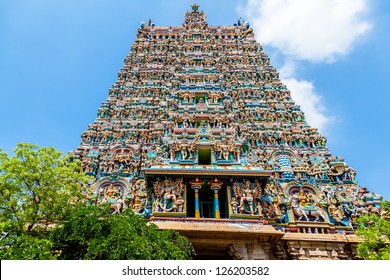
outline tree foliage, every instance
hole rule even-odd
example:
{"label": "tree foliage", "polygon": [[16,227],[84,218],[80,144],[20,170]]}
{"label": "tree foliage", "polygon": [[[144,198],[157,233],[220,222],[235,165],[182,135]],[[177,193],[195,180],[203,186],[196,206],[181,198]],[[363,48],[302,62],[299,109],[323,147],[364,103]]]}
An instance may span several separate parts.
{"label": "tree foliage", "polygon": [[[91,179],[82,172],[79,162],[75,161],[52,148],[40,148],[36,145],[30,144],[18,144],[12,156],[0,151],[0,232],[12,232],[17,235],[12,237],[4,235],[0,239],[0,259],[129,259],[189,259],[193,252],[192,246],[186,238],[173,231],[161,231],[153,224],[134,214],[131,210],[112,216],[108,207],[87,206],[82,193],[82,185],[87,183]],[[51,229],[47,226],[49,222],[56,222],[56,226]]]}
{"label": "tree foliage", "polygon": [[43,233],[37,234],[36,232],[32,235],[30,235],[23,233],[18,236],[14,239],[10,245],[4,246],[5,241],[1,243],[3,247],[0,251],[0,259],[13,260],[52,260],[57,259],[57,255],[52,252],[53,243],[49,238],[48,233]]}
{"label": "tree foliage", "polygon": [[87,183],[89,179],[82,171],[79,162],[70,161],[68,157],[57,151],[52,147],[46,147],[40,148],[36,145],[19,143],[14,150],[14,155],[10,158],[6,153],[0,152],[0,214],[3,230],[13,229],[20,234],[30,234],[39,221],[53,221],[63,219],[72,208],[72,202],[79,200],[82,196],[81,185]]}
{"label": "tree foliage", "polygon": [[185,237],[181,236],[176,231],[163,231],[158,229],[156,225],[152,224],[136,215],[129,209],[121,213],[114,215],[110,215],[110,211],[108,207],[88,206],[90,207],[82,207],[71,215],[67,221],[63,223],[52,231],[52,240],[56,246],[56,250],[60,252],[59,259],[120,260],[130,259],[145,260],[157,259],[164,260],[171,260],[190,259],[193,252],[192,246]]}
{"label": "tree foliage", "polygon": [[383,201],[381,204],[381,210],[379,215],[375,214],[364,215],[360,217],[356,220],[358,224],[358,229],[355,233],[359,236],[364,240],[358,244],[357,251],[358,255],[364,259],[371,260],[390,260],[390,201]]}

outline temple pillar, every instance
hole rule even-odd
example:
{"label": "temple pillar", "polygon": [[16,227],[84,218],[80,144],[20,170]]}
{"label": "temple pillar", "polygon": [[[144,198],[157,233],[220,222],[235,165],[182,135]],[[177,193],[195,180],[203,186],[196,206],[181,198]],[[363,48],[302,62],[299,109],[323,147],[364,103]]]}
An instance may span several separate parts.
{"label": "temple pillar", "polygon": [[219,189],[217,188],[215,188],[213,189],[214,193],[214,215],[216,219],[220,219],[219,201],[218,193]]}
{"label": "temple pillar", "polygon": [[254,260],[253,253],[254,249],[254,245],[252,244],[246,244],[247,254],[247,259],[250,260]]}
{"label": "temple pillar", "polygon": [[200,218],[199,202],[199,193],[198,195],[199,188],[197,187],[192,188],[194,189],[195,193],[195,218]]}
{"label": "temple pillar", "polygon": [[195,194],[195,218],[200,218],[199,198],[199,191],[201,188],[203,183],[204,182],[198,179],[200,178],[196,178],[195,180],[190,182],[191,188],[194,190]]}
{"label": "temple pillar", "polygon": [[209,183],[211,186],[211,188],[214,192],[214,215],[216,219],[220,219],[219,201],[218,192],[221,188],[223,183],[221,181],[216,178],[209,182]]}

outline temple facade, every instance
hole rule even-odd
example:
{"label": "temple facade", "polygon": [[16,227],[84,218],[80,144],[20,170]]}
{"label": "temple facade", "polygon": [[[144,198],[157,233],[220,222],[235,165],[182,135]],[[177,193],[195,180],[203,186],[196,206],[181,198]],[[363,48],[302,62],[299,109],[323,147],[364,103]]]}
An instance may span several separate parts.
{"label": "temple facade", "polygon": [[197,259],[356,259],[355,249],[358,240],[354,233],[353,217],[362,213],[376,213],[382,196],[369,192],[355,181],[355,170],[346,163],[342,157],[332,155],[326,145],[326,138],[308,124],[300,107],[292,100],[291,95],[259,43],[255,41],[253,31],[249,24],[242,20],[230,26],[209,26],[204,12],[195,3],[185,15],[183,26],[155,26],[150,20],[139,27],[137,37],[128,54],[116,82],[109,90],[107,99],[98,110],[97,117],[82,135],[82,141],[73,154],[82,161],[83,170],[95,179],[87,191],[90,204],[109,203],[114,214],[128,208],[150,220],[161,228],[178,230],[194,244]]}

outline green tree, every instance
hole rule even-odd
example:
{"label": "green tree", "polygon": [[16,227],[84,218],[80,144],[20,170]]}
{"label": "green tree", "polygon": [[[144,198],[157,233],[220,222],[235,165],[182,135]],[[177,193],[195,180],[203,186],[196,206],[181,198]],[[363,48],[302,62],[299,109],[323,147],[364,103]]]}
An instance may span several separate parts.
{"label": "green tree", "polygon": [[51,147],[43,148],[30,144],[18,144],[11,158],[5,153],[0,151],[0,231],[14,234],[0,237],[0,259],[142,259],[189,259],[193,253],[192,246],[186,238],[173,231],[161,231],[153,224],[134,214],[131,210],[115,215],[110,215],[110,210],[108,206],[88,206],[84,200],[83,185],[91,179],[82,172],[79,161],[74,161]]}
{"label": "green tree", "polygon": [[43,220],[50,221],[61,220],[72,207],[70,201],[82,198],[81,185],[87,183],[89,179],[82,171],[79,162],[75,161],[70,161],[68,157],[57,151],[52,147],[47,147],[39,148],[37,145],[20,143],[14,150],[14,154],[11,158],[5,153],[0,153],[0,205],[2,205],[0,214],[3,221],[8,221],[8,226],[19,232],[23,232],[30,233],[38,222]]}
{"label": "green tree", "polygon": [[[83,173],[79,162],[70,160],[68,156],[63,155],[52,147],[46,147],[40,148],[36,145],[20,143],[16,147],[12,156],[0,151],[0,231],[5,232],[12,230],[18,237],[14,239],[12,245],[7,249],[0,250],[0,257],[10,259],[46,259],[51,258],[50,253],[51,244],[44,226],[44,223],[62,220],[74,209],[75,205],[82,197],[81,185],[86,183],[91,179]],[[6,237],[1,242],[7,242]],[[8,247],[0,243],[3,248]]]}
{"label": "green tree", "polygon": [[13,260],[52,260],[57,258],[57,255],[52,253],[52,249],[53,245],[49,238],[48,233],[43,233],[39,234],[29,235],[23,233],[18,236],[12,240],[3,240],[6,241],[12,241],[12,243],[7,246],[7,242],[2,242],[2,247],[0,251],[0,259]]}
{"label": "green tree", "polygon": [[390,201],[383,201],[381,204],[381,210],[379,214],[375,214],[363,215],[356,219],[358,225],[358,229],[355,233],[362,238],[362,242],[358,244],[357,251],[358,255],[364,259],[371,260],[390,260],[390,254]]}
{"label": "green tree", "polygon": [[191,245],[186,238],[173,231],[159,230],[157,226],[138,216],[128,209],[122,213],[111,215],[108,207],[89,206],[85,206],[74,212],[69,218],[54,229],[51,233],[52,239],[58,252],[60,252],[59,259],[66,259],[112,260],[138,259],[151,260],[151,259],[172,260],[190,259],[194,251]]}

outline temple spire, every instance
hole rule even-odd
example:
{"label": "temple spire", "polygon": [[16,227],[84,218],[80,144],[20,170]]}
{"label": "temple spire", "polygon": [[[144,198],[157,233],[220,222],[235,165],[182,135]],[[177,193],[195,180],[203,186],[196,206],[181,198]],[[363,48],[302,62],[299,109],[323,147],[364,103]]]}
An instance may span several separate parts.
{"label": "temple spire", "polygon": [[199,11],[199,5],[195,3],[191,5],[191,11],[187,11],[185,15],[185,20],[183,26],[187,29],[205,29],[208,25],[206,21],[206,16],[204,12],[203,11]]}
{"label": "temple spire", "polygon": [[[261,45],[255,41],[253,30],[245,20],[241,19],[229,26],[208,26],[205,13],[194,3],[186,13],[183,26],[155,26],[151,20],[141,23],[137,36],[114,85],[109,90],[107,99],[98,110],[96,119],[82,135],[82,141],[74,156],[82,161],[83,170],[95,178],[87,192],[90,204],[107,203],[115,214],[128,208],[138,214],[177,228],[201,241],[196,248],[214,256],[215,252],[229,252],[240,258],[273,258],[272,248],[288,248],[289,258],[312,256],[331,257],[331,249],[344,258],[355,243],[345,245],[345,237],[340,237],[330,246],[326,235],[323,239],[316,237],[314,248],[300,248],[300,240],[306,232],[311,245],[312,234],[345,234],[346,230],[353,232],[353,218],[359,213],[378,213],[381,196],[369,192],[355,181],[355,170],[340,157],[333,155],[326,145],[326,138],[308,124],[300,107],[292,101],[291,93],[282,82],[277,71],[271,64]],[[299,233],[286,241],[280,241],[284,233]],[[222,245],[216,249],[214,242]]]}

